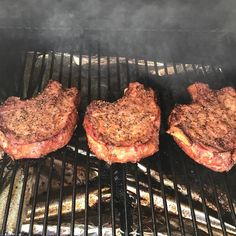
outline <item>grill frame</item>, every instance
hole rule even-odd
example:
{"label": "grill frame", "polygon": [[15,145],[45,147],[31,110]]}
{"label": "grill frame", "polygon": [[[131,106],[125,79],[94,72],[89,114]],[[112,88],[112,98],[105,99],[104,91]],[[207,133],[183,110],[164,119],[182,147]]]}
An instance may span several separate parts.
{"label": "grill frame", "polygon": [[[130,209],[130,204],[127,193],[127,186],[126,182],[127,176],[127,169],[131,165],[126,164],[122,165],[114,165],[110,167],[111,209],[112,235],[116,235],[117,221],[117,215],[119,215],[120,227],[126,236],[130,233],[129,222],[131,214]],[[13,173],[8,197],[6,207],[7,214],[9,210],[14,180],[17,169],[23,162],[23,168],[26,175],[24,177],[19,210],[17,220],[16,235],[19,233],[20,227],[23,203],[30,161],[17,161],[9,168],[13,168]],[[170,217],[169,215],[166,194],[167,187],[165,185],[163,176],[165,172],[163,169],[162,162],[164,157],[157,154],[159,160],[157,168],[160,176],[161,194],[163,201],[167,235],[171,235]],[[184,172],[187,190],[187,200],[191,210],[193,228],[195,235],[199,235],[195,214],[191,188],[188,179],[189,174],[188,169],[189,161],[185,164],[184,157],[181,157],[181,165],[183,165]],[[89,206],[89,188],[90,152],[87,146],[86,172],[85,197],[84,228],[85,235],[88,235]],[[149,160],[145,160],[147,171],[147,180],[150,203],[153,233],[157,235],[158,229],[155,218],[153,195],[153,179],[151,179],[151,169]],[[169,158],[171,165],[170,172],[172,172],[173,177],[175,197],[179,214],[180,230],[181,235],[185,235],[184,220],[181,207],[175,169],[175,162],[172,158]],[[72,204],[71,235],[74,234],[75,221],[76,217],[75,212],[75,204],[77,188],[75,186],[77,175],[75,174],[79,156],[76,150],[80,149],[76,144],[74,154],[75,156],[74,163]],[[66,153],[63,153],[61,183],[58,205],[57,234],[60,235],[61,231],[61,222],[62,224],[61,212],[64,193],[64,181]],[[29,227],[29,235],[33,234],[34,217],[37,200],[38,185],[43,161],[36,161],[37,172],[36,179],[36,186],[34,189],[30,226]],[[101,199],[102,195],[101,190],[102,178],[101,174],[104,163],[99,161],[98,174],[99,172],[98,187],[98,232],[102,236],[102,218]],[[214,189],[214,195],[218,211],[218,218],[220,219],[223,235],[227,235],[223,219],[221,205],[218,199],[216,184],[214,180],[214,176],[219,175],[209,171],[210,180]],[[203,187],[203,180],[201,174],[199,174],[200,191],[201,193],[203,210],[205,213],[208,231],[209,235],[213,236]],[[233,198],[229,190],[227,178],[228,174],[222,174],[223,178],[222,182],[226,191],[233,221],[236,223],[236,218],[232,201]],[[49,205],[51,188],[52,172],[49,172],[49,182],[45,204],[46,209],[43,224],[43,235],[47,234],[47,213]],[[138,229],[141,236],[143,233],[143,217],[140,202],[140,187],[138,183],[136,187],[137,193],[138,217]],[[93,54],[90,50],[88,53],[89,58],[87,74],[88,82],[88,93],[87,103],[91,102],[91,59]],[[108,55],[107,63],[108,100],[113,100],[111,85],[111,81],[115,80],[111,77],[110,58]],[[28,92],[26,96],[31,97],[33,93],[31,81],[33,81],[35,64],[37,59],[35,50],[30,76]],[[101,83],[100,58],[101,54],[99,45],[97,49],[98,61],[98,94],[97,98],[101,97],[100,91]],[[121,85],[119,56],[116,55],[118,93],[121,97]],[[43,54],[39,80],[41,81],[39,88],[42,89],[42,79],[44,72],[46,50]],[[71,87],[72,69],[72,60],[74,53],[70,53],[70,66],[67,85]],[[58,80],[62,83],[64,53],[61,53],[60,71]],[[143,82],[150,86],[147,60],[144,58],[146,78]],[[78,87],[81,88],[82,70],[83,66],[80,59],[78,79]],[[52,78],[55,55],[53,51],[49,77]],[[134,164],[135,170],[135,178],[137,183],[140,178],[137,164]],[[203,74],[201,77],[204,81],[209,75],[203,63]],[[135,62],[136,68],[135,72],[137,79],[141,76],[138,69],[138,59],[136,58]],[[2,230],[1,235],[5,234],[8,213],[3,220],[4,226]],[[127,83],[130,82],[128,57],[126,58],[127,70]],[[27,53],[24,53],[22,80],[23,81],[24,70],[26,63]],[[21,87],[23,83],[20,82],[18,94],[21,96],[24,94]],[[195,170],[199,173],[202,167],[194,163]],[[167,64],[164,64],[164,69],[167,76],[168,72]],[[76,137],[81,127],[81,122],[75,133]],[[122,197],[124,201],[124,210],[120,204]],[[174,63],[174,71],[178,78],[177,69]],[[188,72],[183,63],[184,70],[187,77]],[[217,72],[213,69],[214,77],[218,76]],[[82,59],[83,49],[78,56]],[[6,159],[0,164],[4,167]],[[51,158],[51,169],[54,160]],[[194,73],[199,77],[195,69]],[[155,62],[155,69],[158,70]],[[164,106],[160,100],[160,105]],[[3,176],[1,171],[0,177]]]}

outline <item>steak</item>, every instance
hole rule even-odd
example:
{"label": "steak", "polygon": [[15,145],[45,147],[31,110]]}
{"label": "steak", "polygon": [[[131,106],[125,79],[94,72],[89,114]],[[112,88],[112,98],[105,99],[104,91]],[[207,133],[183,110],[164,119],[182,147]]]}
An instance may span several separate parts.
{"label": "steak", "polygon": [[168,133],[172,135],[178,145],[182,148],[184,152],[197,162],[215,171],[221,172],[230,170],[234,165],[236,161],[236,91],[231,87],[226,87],[219,90],[211,90],[207,84],[200,83],[196,83],[188,87],[188,91],[192,98],[193,102],[189,105],[178,105],[174,108],[169,117],[169,128]]}
{"label": "steak", "polygon": [[145,89],[143,85],[137,82],[129,84],[128,88],[124,92],[124,96],[120,99],[113,103],[106,102],[101,100],[93,101],[87,108],[84,120],[84,127],[86,131],[89,146],[93,153],[100,159],[104,160],[109,163],[120,162],[118,163],[133,162],[137,162],[141,159],[149,156],[158,151],[159,147],[160,112],[159,106],[157,105],[155,92],[151,88]]}
{"label": "steak", "polygon": [[0,148],[9,155],[12,159],[31,158],[38,158],[62,147],[68,143],[71,138],[77,122],[77,106],[79,102],[79,91],[75,88],[63,89],[60,83],[55,81],[50,81],[44,90],[44,91],[33,98],[26,100],[22,100],[17,97],[9,97],[0,107]]}

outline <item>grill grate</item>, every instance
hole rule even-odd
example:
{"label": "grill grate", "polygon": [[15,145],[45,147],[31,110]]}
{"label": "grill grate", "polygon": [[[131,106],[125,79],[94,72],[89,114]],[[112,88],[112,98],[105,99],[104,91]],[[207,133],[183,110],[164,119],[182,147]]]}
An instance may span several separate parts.
{"label": "grill grate", "polygon": [[[167,117],[175,102],[188,102],[189,98],[183,95],[187,85],[196,81],[204,81],[216,87],[226,86],[227,81],[224,74],[224,68],[219,65],[193,64],[184,64],[133,59],[116,56],[103,56],[98,46],[98,53],[95,55],[90,52],[85,56],[81,49],[80,53],[28,52],[23,54],[22,78],[16,86],[20,88],[17,95],[24,98],[33,96],[44,87],[49,79],[59,80],[65,87],[76,86],[80,87],[82,100],[79,110],[80,122],[69,145],[39,160],[23,160],[13,162],[5,155],[0,163],[0,223],[1,235],[8,234],[70,235],[128,235],[132,233],[138,235],[210,235],[236,235],[236,212],[235,167],[228,173],[214,173],[190,160],[165,133]],[[162,123],[160,139],[160,151],[152,157],[143,160],[137,164],[114,164],[110,166],[103,162],[96,159],[89,151],[82,126],[82,122],[86,106],[92,99],[105,99],[109,101],[114,101],[122,95],[122,91],[128,83],[135,80],[140,81],[146,85],[151,86],[158,91],[159,98],[162,111]]]}

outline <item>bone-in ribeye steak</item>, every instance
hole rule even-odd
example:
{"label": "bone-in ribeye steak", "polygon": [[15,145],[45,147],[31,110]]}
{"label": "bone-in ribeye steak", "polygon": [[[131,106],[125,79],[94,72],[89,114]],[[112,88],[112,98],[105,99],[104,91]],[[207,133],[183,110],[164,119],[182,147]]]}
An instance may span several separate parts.
{"label": "bone-in ribeye steak", "polygon": [[122,98],[113,103],[106,102],[100,100],[92,102],[87,108],[84,120],[84,127],[86,131],[89,146],[99,159],[102,159],[109,163],[118,162],[122,163],[129,162],[136,162],[143,158],[151,155],[158,151],[159,147],[160,110],[158,105],[157,105],[155,92],[151,88],[145,89],[142,84],[135,82],[128,85],[130,86],[126,89]]}
{"label": "bone-in ribeye steak", "polygon": [[169,118],[169,128],[168,133],[172,135],[179,146],[193,159],[197,162],[215,171],[221,172],[230,170],[236,162],[236,91],[231,87],[226,87],[219,90],[211,90],[207,84],[200,83],[196,83],[188,87],[188,91],[192,97],[193,101],[191,105],[177,105],[173,110]]}
{"label": "bone-in ribeye steak", "polygon": [[79,91],[75,88],[63,89],[60,83],[55,81],[50,81],[44,90],[44,91],[33,98],[26,100],[22,100],[17,97],[9,97],[0,107],[0,149],[1,149],[14,159],[29,158],[37,158],[47,154],[60,148],[67,144],[71,138],[76,125],[78,116],[77,113],[77,106],[79,102]]}

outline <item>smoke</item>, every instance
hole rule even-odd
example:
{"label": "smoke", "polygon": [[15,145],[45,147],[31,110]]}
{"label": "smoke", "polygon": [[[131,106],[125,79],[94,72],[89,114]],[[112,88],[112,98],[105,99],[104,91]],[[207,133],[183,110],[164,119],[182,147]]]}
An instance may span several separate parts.
{"label": "smoke", "polygon": [[[205,45],[215,52],[222,54],[226,53],[225,50],[226,38],[230,35],[235,37],[236,33],[236,0],[230,0],[226,1],[220,0],[209,1],[201,0],[196,1],[192,0],[165,1],[163,0],[156,1],[146,0],[127,1],[119,0],[83,0],[79,1],[71,0],[66,1],[50,0],[35,1],[24,0],[20,1],[0,2],[0,27],[19,27],[31,29],[36,29],[35,34],[46,39],[51,39],[60,35],[61,38],[66,37],[70,37],[76,40],[86,31],[90,31],[105,32],[102,36],[102,40],[107,42],[112,51],[119,50],[130,51],[139,50],[144,45],[143,54],[145,51],[161,54],[165,54],[165,52],[182,51],[181,47],[187,47],[186,51],[193,53],[194,49],[205,51],[197,46],[189,46],[188,43]],[[185,32],[190,32],[188,42],[187,41]],[[179,42],[185,42],[176,49]],[[155,48],[154,44],[159,44],[162,46]],[[93,40],[94,35],[89,39]],[[217,50],[213,50],[215,46]]]}
{"label": "smoke", "polygon": [[[167,28],[176,28],[202,30],[213,30],[218,29],[228,31],[236,31],[236,3],[234,0],[222,1],[224,0],[206,1],[201,0],[195,1],[188,1],[184,0],[172,1],[165,1],[161,0],[157,1],[143,0],[132,1],[110,0],[88,0],[76,1],[72,0],[64,1],[53,0],[49,2],[47,0],[37,1],[22,0],[20,1],[10,1],[5,2],[1,1],[0,6],[0,12],[1,26],[8,25],[21,24],[25,23],[28,26],[40,26],[74,28],[80,24],[87,27],[96,26],[99,28],[105,28],[110,30],[125,29],[139,29],[148,28],[154,30],[164,27]],[[98,24],[103,21],[104,24]]]}

